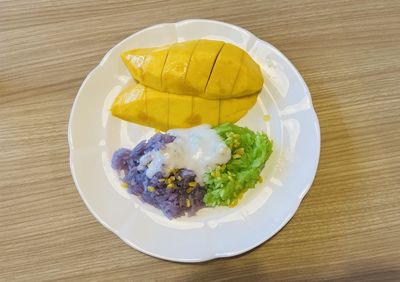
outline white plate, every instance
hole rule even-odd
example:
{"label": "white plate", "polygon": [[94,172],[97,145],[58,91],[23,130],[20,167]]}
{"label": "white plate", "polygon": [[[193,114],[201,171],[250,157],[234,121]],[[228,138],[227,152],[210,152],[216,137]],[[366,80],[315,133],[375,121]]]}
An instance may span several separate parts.
{"label": "white plate", "polygon": [[[309,91],[300,74],[284,55],[271,45],[259,39],[244,29],[225,23],[207,20],[188,20],[180,22],[155,25],[132,35],[118,44],[108,52],[100,63],[85,79],[74,102],[69,123],[70,164],[73,177],[80,194],[89,209],[100,222],[129,245],[144,253],[163,259],[184,262],[197,262],[241,254],[261,244],[275,234],[291,219],[312,183],[317,169],[320,149],[320,134],[318,120],[313,108]],[[119,57],[121,52],[137,47],[148,47],[199,38],[217,39],[232,43],[246,50],[262,67],[265,83],[256,105],[238,124],[267,132],[274,143],[274,151],[263,172],[264,182],[247,192],[236,208],[207,208],[200,210],[196,216],[168,220],[160,211],[130,195],[121,187],[117,176],[110,166],[110,160],[114,151],[121,147],[131,148],[140,141],[155,133],[152,129],[122,121],[110,115],[109,108],[114,98],[131,78]],[[263,119],[264,114],[271,117],[269,123]]]}

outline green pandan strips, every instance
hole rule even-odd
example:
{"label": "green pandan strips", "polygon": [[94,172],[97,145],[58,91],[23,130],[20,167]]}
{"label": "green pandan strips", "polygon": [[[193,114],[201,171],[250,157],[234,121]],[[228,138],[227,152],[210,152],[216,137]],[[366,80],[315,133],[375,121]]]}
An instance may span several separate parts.
{"label": "green pandan strips", "polygon": [[232,152],[232,159],[225,165],[219,166],[214,170],[205,175],[205,182],[207,190],[203,200],[207,206],[235,206],[243,194],[250,188],[254,188],[260,177],[261,172],[265,164],[272,152],[272,141],[270,141],[265,133],[254,132],[247,128],[237,126],[233,124],[227,123],[214,128],[221,137]]}

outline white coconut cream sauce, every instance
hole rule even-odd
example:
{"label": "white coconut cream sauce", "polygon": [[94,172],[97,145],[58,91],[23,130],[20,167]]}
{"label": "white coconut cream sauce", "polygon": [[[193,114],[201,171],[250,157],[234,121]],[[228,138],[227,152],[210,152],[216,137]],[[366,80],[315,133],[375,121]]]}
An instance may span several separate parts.
{"label": "white coconut cream sauce", "polygon": [[184,168],[192,170],[196,175],[196,180],[199,184],[203,185],[203,175],[207,172],[212,170],[219,164],[227,163],[231,157],[231,151],[216,132],[208,125],[202,125],[187,129],[176,129],[167,131],[167,133],[176,137],[174,141],[167,144],[164,149],[157,151],[151,151],[140,158],[140,166],[143,170],[147,166],[146,176],[150,178],[160,171],[166,176],[174,169],[179,169]]}

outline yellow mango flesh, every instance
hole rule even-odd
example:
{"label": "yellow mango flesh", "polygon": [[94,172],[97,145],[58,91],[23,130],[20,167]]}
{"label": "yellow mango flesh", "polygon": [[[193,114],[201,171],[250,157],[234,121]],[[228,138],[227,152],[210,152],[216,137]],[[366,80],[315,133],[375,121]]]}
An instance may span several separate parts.
{"label": "yellow mango flesh", "polygon": [[240,70],[233,88],[233,93],[235,93],[235,96],[242,96],[249,92],[254,93],[259,92],[262,87],[263,83],[263,77],[259,74],[261,73],[260,68],[257,64],[255,64],[251,57],[245,52],[244,52]]}
{"label": "yellow mango flesh", "polygon": [[237,95],[232,95],[233,88],[237,77],[240,70],[242,59],[244,51],[236,46],[229,44],[225,44],[219,54],[216,61],[210,77],[203,97],[208,98],[219,98],[234,97]]}
{"label": "yellow mango flesh", "polygon": [[256,102],[258,94],[256,94],[228,99],[220,99],[220,116],[219,114],[220,121],[219,125],[226,122],[230,122],[234,123],[243,117]]}
{"label": "yellow mango flesh", "polygon": [[146,48],[136,49],[123,53],[121,56],[133,77],[140,82],[147,86],[157,90],[176,94],[200,96],[209,99],[226,99],[254,94],[258,93],[261,89],[263,81],[262,73],[258,65],[248,54],[238,47],[221,41],[203,40],[188,41],[156,48]]}
{"label": "yellow mango flesh", "polygon": [[158,89],[162,89],[162,82],[161,77],[163,68],[168,54],[169,50],[168,48],[158,48],[151,51],[151,56],[147,56],[143,65],[143,78],[141,83],[145,85],[154,85],[154,88]]}
{"label": "yellow mango flesh", "polygon": [[157,91],[154,91],[150,88],[146,88],[144,95],[144,99],[137,104],[144,104],[147,108],[147,119],[142,121],[144,125],[164,131],[168,129],[169,119],[168,121],[169,111],[168,105],[169,96]]}
{"label": "yellow mango flesh", "polygon": [[169,50],[169,48],[161,47],[160,48],[156,48],[134,49],[130,51],[125,52],[121,54],[121,58],[127,67],[133,77],[141,83],[145,85],[150,85],[157,89],[162,89],[162,81],[161,77],[164,66]]}
{"label": "yellow mango flesh", "polygon": [[151,88],[138,84],[131,84],[126,87],[116,98],[111,108],[111,112],[115,116],[128,121],[155,128],[164,131],[173,128],[187,128],[206,123],[215,126],[222,123],[229,122],[233,123],[237,121],[246,114],[249,109],[255,104],[257,98],[256,94],[238,98],[219,100],[211,100],[198,97],[161,92]]}
{"label": "yellow mango flesh", "polygon": [[193,122],[196,122],[196,124],[203,124],[218,125],[219,123],[219,100],[212,100],[206,99],[199,97],[195,97],[194,96],[192,108],[193,106],[193,114],[192,116]]}
{"label": "yellow mango flesh", "polygon": [[130,50],[125,52],[120,55],[123,62],[133,77],[140,82],[144,81],[143,80],[143,65],[145,61],[147,55],[149,55],[155,49],[153,48],[145,48],[141,49],[136,49]]}
{"label": "yellow mango flesh", "polygon": [[187,69],[189,65],[190,59],[193,51],[198,41],[190,41],[185,44],[179,44],[181,43],[174,44],[169,47],[169,51],[162,73],[162,88],[154,87],[156,86],[148,84],[146,85],[156,89],[171,93],[187,93],[188,91],[185,85],[185,80]]}
{"label": "yellow mango flesh", "polygon": [[178,95],[162,93],[160,94],[166,96],[167,94],[170,98],[169,103],[168,124],[167,128],[187,128],[192,126],[196,121],[192,118],[193,108],[192,108],[194,96]]}
{"label": "yellow mango flesh", "polygon": [[214,64],[218,55],[224,44],[225,43],[221,41],[209,40],[199,40],[197,45],[193,52],[187,72],[186,77],[185,84],[190,92],[198,95],[204,92]]}
{"label": "yellow mango flesh", "polygon": [[[112,114],[124,120],[133,121],[131,117],[134,115],[136,121],[140,121],[139,124],[151,126],[148,117],[148,111],[146,99],[146,87],[140,84],[130,84],[120,92],[120,93],[115,99],[111,108]],[[141,101],[140,103],[137,101]]]}

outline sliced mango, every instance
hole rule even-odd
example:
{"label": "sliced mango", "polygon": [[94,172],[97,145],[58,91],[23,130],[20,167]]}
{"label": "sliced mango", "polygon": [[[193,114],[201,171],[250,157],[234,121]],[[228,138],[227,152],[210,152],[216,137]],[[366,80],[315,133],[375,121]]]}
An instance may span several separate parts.
{"label": "sliced mango", "polygon": [[[147,101],[145,93],[146,91],[146,87],[140,84],[136,84],[132,83],[122,90],[118,96],[115,99],[111,108],[112,114],[124,120],[130,120],[133,112],[136,120],[141,121],[137,123],[144,125],[149,125],[148,114]],[[139,100],[142,103],[138,103]]]}
{"label": "sliced mango", "polygon": [[187,69],[189,65],[190,59],[193,51],[198,41],[190,41],[185,44],[174,44],[169,47],[169,51],[168,56],[165,63],[162,74],[162,88],[160,88],[150,84],[146,85],[159,90],[171,93],[188,93],[188,89],[185,85],[185,80]]}
{"label": "sliced mango", "polygon": [[[144,105],[148,109],[147,114],[147,118],[142,121],[147,124],[147,126],[158,129],[164,131],[168,129],[169,125],[169,118],[168,120],[169,112],[169,95],[165,95],[163,92],[154,91],[150,88],[145,87],[144,95],[143,99]],[[137,87],[142,87],[141,85]]]}
{"label": "sliced mango", "polygon": [[[237,97],[232,92],[241,67],[243,54],[244,52],[243,50],[231,44],[225,44],[219,54],[212,70],[212,72],[206,87],[205,93],[203,97],[208,98],[216,98]],[[248,95],[249,93],[244,94]]]}
{"label": "sliced mango", "polygon": [[261,89],[263,81],[262,74],[260,68],[257,64],[246,52],[234,45],[220,41],[202,39],[198,40],[182,42],[156,48],[144,48],[134,49],[126,52],[120,55],[133,77],[138,81],[147,86],[160,91],[177,94],[198,96],[209,99],[226,99],[254,94],[258,93]]}
{"label": "sliced mango", "polygon": [[203,124],[218,125],[219,123],[219,108],[220,104],[219,100],[214,100],[206,99],[199,97],[194,97],[192,104],[193,109],[193,113],[192,120],[197,124]]}
{"label": "sliced mango", "polygon": [[154,48],[136,49],[122,53],[121,56],[122,59],[125,64],[133,77],[140,82],[145,85],[153,85],[154,88],[158,89],[162,89],[162,82],[161,77],[162,73],[165,63],[167,57],[170,49],[163,47],[158,48]]}
{"label": "sliced mango", "polygon": [[154,88],[161,89],[162,87],[162,82],[161,77],[163,68],[169,52],[169,48],[157,48],[152,51],[151,56],[147,56],[143,65],[143,73],[142,84],[147,85],[154,85]]}
{"label": "sliced mango", "polygon": [[199,94],[204,93],[208,81],[216,59],[224,44],[225,43],[221,41],[209,40],[200,40],[196,46],[192,55],[186,77],[185,83],[191,93]]}
{"label": "sliced mango", "polygon": [[253,59],[244,51],[240,70],[233,88],[233,92],[237,96],[242,96],[249,92],[254,93],[259,92],[262,87],[263,83],[263,78],[260,74],[260,69],[258,65],[254,63]]}
{"label": "sliced mango", "polygon": [[111,108],[112,115],[125,120],[165,131],[172,128],[187,128],[206,123],[215,126],[222,123],[229,122],[233,123],[239,120],[255,103],[257,98],[256,94],[238,98],[219,100],[212,100],[186,95],[181,95],[162,92],[156,90],[145,86],[141,84],[130,84],[117,96]]}
{"label": "sliced mango", "polygon": [[220,120],[219,124],[227,122],[235,122],[242,118],[256,102],[258,94],[256,94],[240,97],[228,99],[220,99],[220,114],[219,116]]}
{"label": "sliced mango", "polygon": [[[166,94],[170,97],[169,106],[169,112],[168,116],[169,120],[168,128],[186,128],[190,127],[196,121],[191,118],[193,115],[193,104],[194,96],[178,95],[172,95],[172,101],[171,99],[171,95]],[[165,96],[165,93],[160,93]]]}

